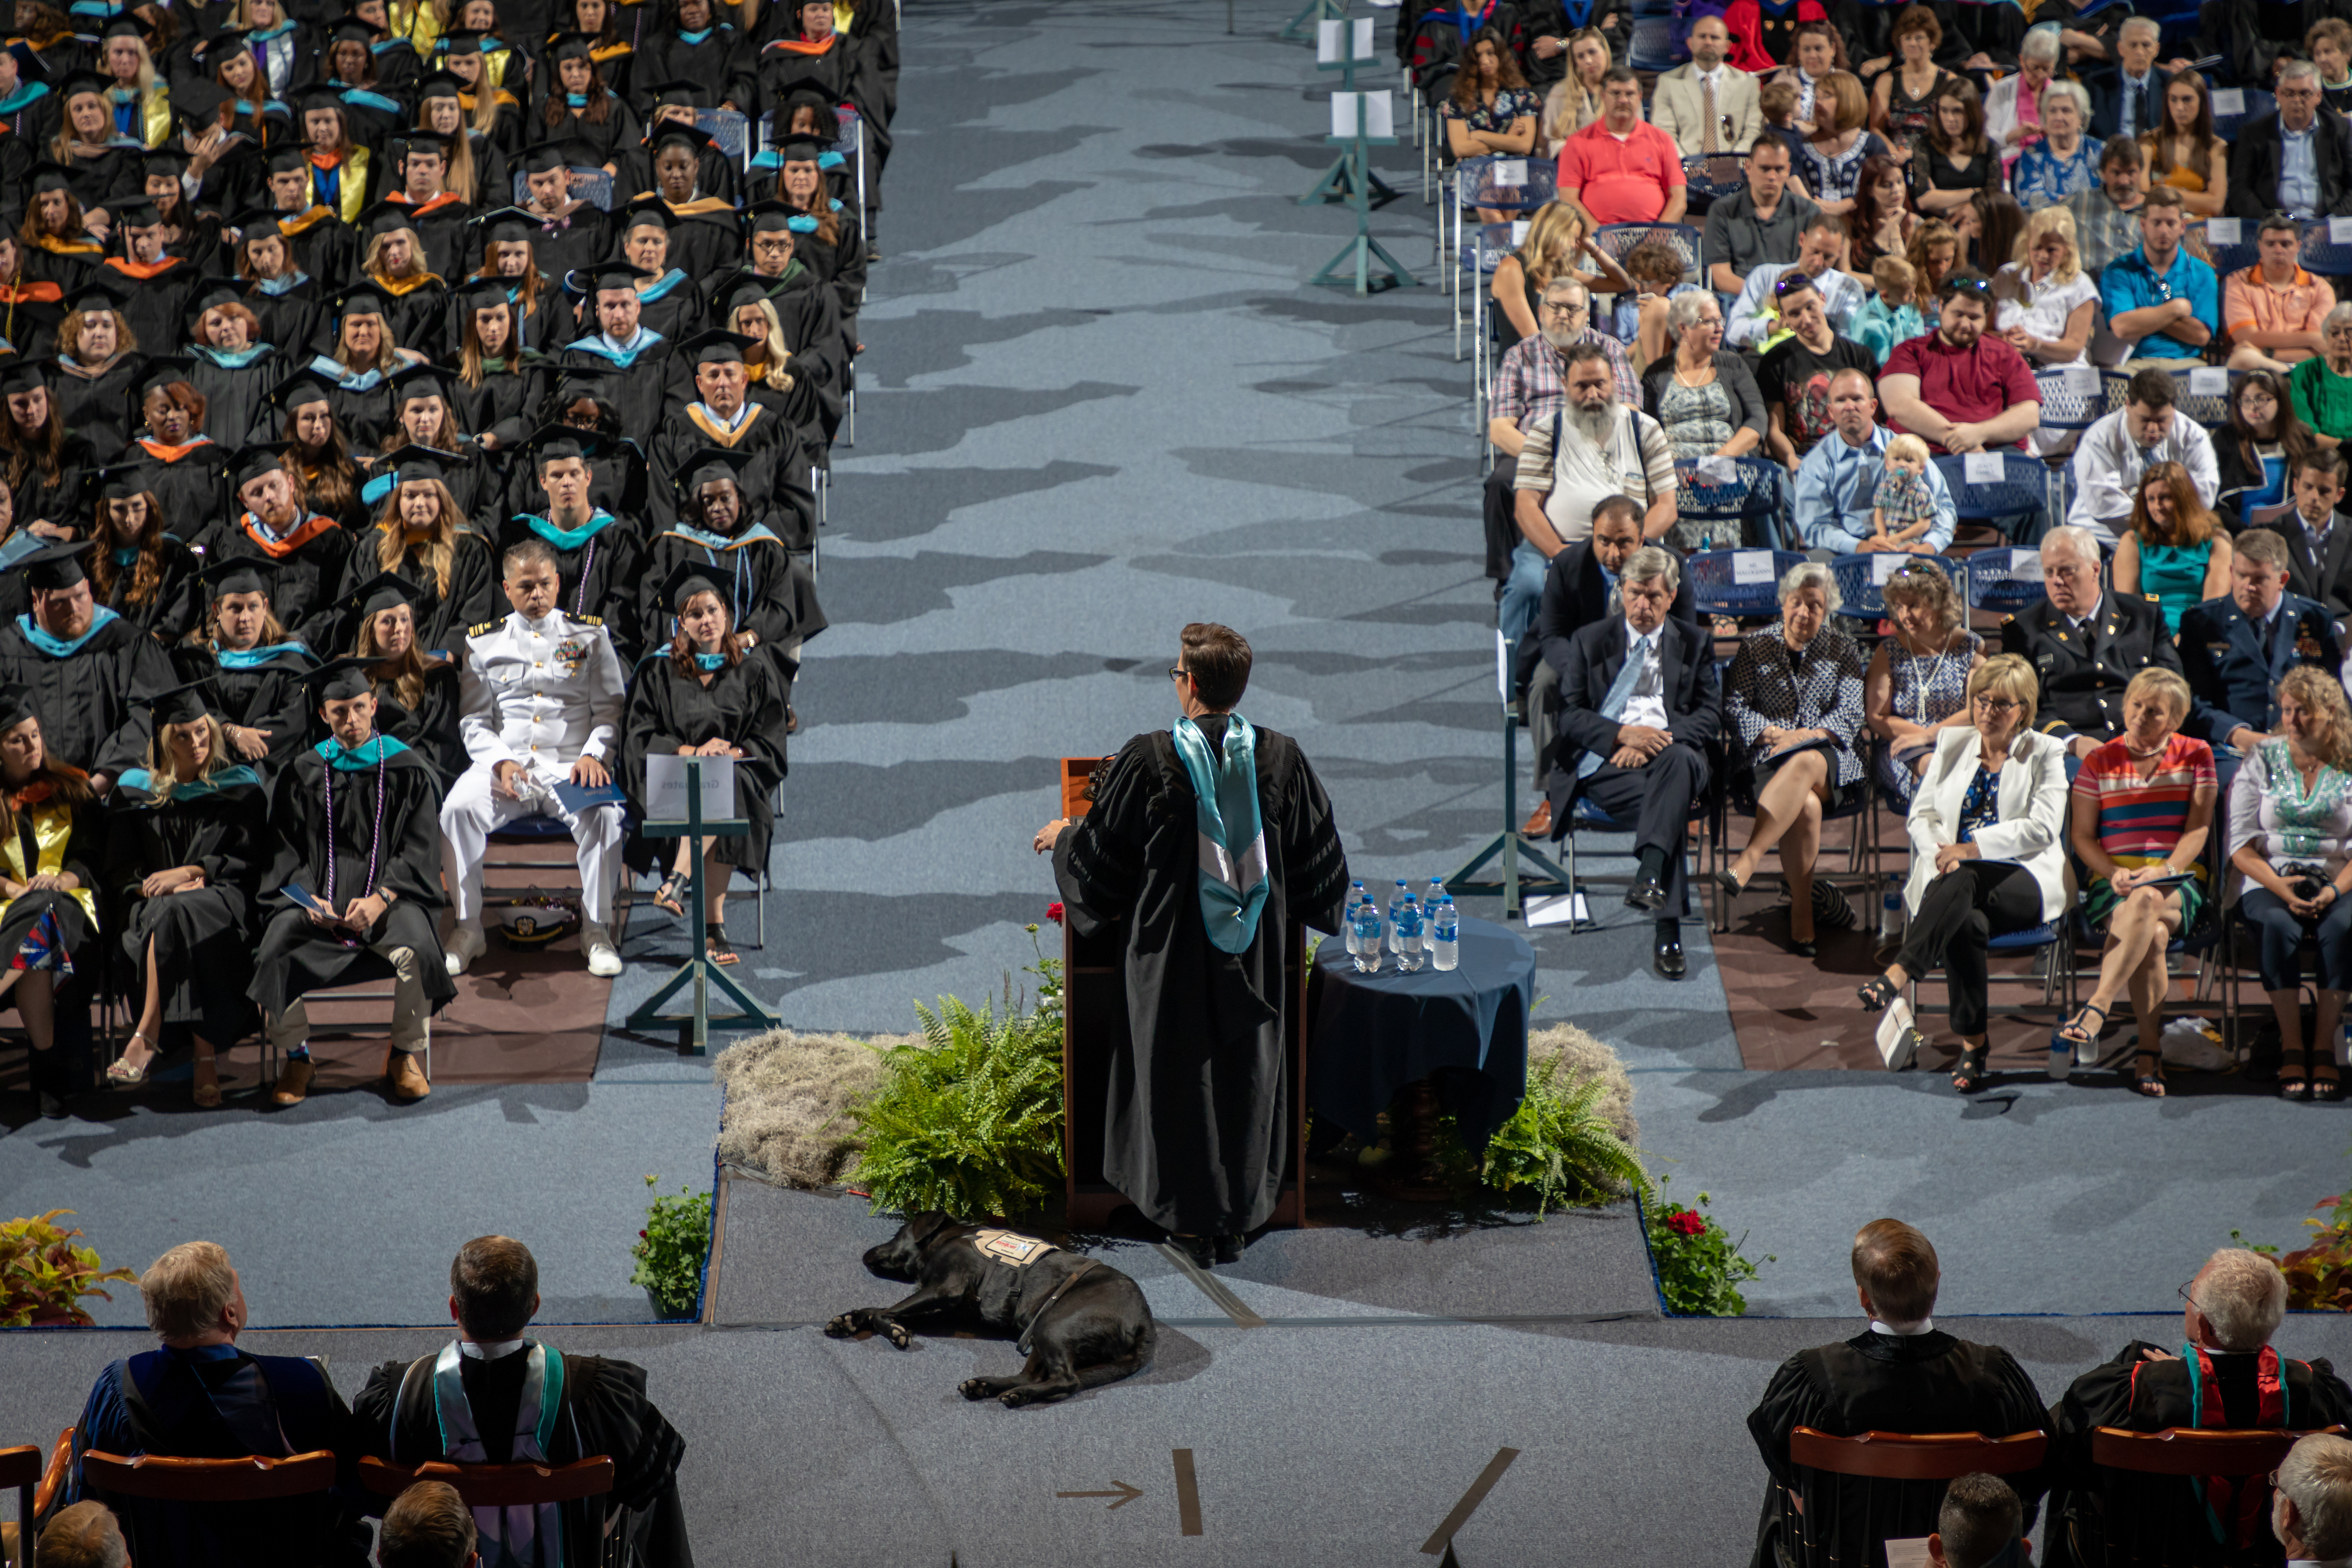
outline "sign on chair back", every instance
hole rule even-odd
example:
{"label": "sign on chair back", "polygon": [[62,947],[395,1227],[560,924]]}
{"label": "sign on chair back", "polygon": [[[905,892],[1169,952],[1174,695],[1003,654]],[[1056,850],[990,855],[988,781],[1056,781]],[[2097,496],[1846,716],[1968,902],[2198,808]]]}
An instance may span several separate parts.
{"label": "sign on chair back", "polygon": [[[2151,1568],[2204,1568],[2208,1565],[2284,1562],[2272,1531],[2269,1478],[2306,1431],[2177,1427],[2145,1433],[2102,1426],[2092,1434],[2091,1459],[2103,1474],[2095,1510],[2086,1521],[2078,1510],[2076,1547],[2082,1563]],[[2341,1436],[2343,1427],[2323,1429]]]}
{"label": "sign on chair back", "polygon": [[1979,1472],[2008,1476],[2037,1469],[2044,1458],[2047,1438],[2038,1431],[1990,1438],[1975,1432],[1913,1435],[1872,1431],[1854,1436],[1837,1436],[1801,1426],[1790,1434],[1790,1459],[1800,1468],[1797,1568],[1824,1568],[1830,1564],[1885,1568],[1886,1541],[1921,1538],[1934,1531],[1946,1488],[1954,1477]]}
{"label": "sign on chair back", "polygon": [[0,1490],[14,1489],[17,1494],[17,1523],[21,1540],[29,1545],[34,1536],[33,1524],[36,1515],[34,1494],[42,1474],[42,1455],[37,1444],[0,1447]]}
{"label": "sign on chair back", "polygon": [[323,1449],[278,1458],[257,1456],[215,1458],[182,1458],[148,1455],[128,1458],[93,1449],[81,1456],[84,1491],[107,1502],[119,1518],[133,1563],[237,1562],[264,1542],[273,1544],[277,1560],[289,1563],[312,1562],[321,1555],[330,1518],[324,1497],[336,1482],[336,1456]]}

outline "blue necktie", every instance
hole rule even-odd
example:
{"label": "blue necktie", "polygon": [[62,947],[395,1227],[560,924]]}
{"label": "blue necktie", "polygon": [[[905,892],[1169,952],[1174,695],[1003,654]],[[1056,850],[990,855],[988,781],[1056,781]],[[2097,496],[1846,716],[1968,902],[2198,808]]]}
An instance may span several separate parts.
{"label": "blue necktie", "polygon": [[[1633,692],[1654,658],[1654,634],[1639,637],[1604,699],[1600,710],[1601,717],[1612,721],[1620,721]],[[1587,751],[1578,767],[1579,779],[1589,777],[1601,766],[1606,759],[1601,752]]]}

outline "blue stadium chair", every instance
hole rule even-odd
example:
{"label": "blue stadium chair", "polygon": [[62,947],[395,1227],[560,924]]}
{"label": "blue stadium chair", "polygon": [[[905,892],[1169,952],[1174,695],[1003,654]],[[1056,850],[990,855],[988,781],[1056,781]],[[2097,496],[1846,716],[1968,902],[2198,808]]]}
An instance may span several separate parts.
{"label": "blue stadium chair", "polygon": [[1677,514],[1679,521],[1727,525],[1735,531],[1750,515],[1759,516],[1774,545],[1782,543],[1779,500],[1786,470],[1778,464],[1763,458],[1742,457],[1727,460],[1735,466],[1729,480],[1701,479],[1700,463],[1719,464],[1727,458],[1676,458],[1675,465],[1678,479]]}
{"label": "blue stadium chair", "polygon": [[1693,552],[1685,561],[1696,610],[1702,616],[1772,616],[1779,611],[1778,585],[1783,574],[1807,559],[1802,553],[1789,550],[1727,549]]}
{"label": "blue stadium chair", "polygon": [[[613,187],[613,177],[600,167],[572,167],[567,170],[569,191],[573,197],[588,201],[603,211],[611,212],[620,204]],[[530,200],[527,173],[518,168],[512,177],[513,205],[526,206]]]}
{"label": "blue stadium chair", "polygon": [[2332,279],[2352,276],[2352,245],[2335,244],[2329,237],[2329,225],[2325,219],[2306,226],[2301,254],[2301,264],[2313,274]]}
{"label": "blue stadium chair", "polygon": [[2238,131],[2247,122],[2273,112],[2276,107],[2273,93],[2253,88],[2242,89],[2243,99],[2243,110],[2236,114],[2215,113],[2213,123],[2214,134],[2226,142],[2234,138]]}
{"label": "blue stadium chair", "polygon": [[1966,476],[1966,458],[1958,453],[1933,458],[1954,500],[1958,521],[1996,523],[2024,514],[2047,512],[2053,506],[2052,471],[2039,459],[2010,448],[2000,454],[2004,468],[2000,481],[1971,481]]}
{"label": "blue stadium chair", "polygon": [[1700,229],[1685,225],[1643,224],[1603,225],[1592,237],[1594,246],[1613,260],[1622,261],[1624,256],[1644,242],[1657,240],[1672,245],[1684,260],[1686,279],[1696,282],[1702,237]]}
{"label": "blue stadium chair", "polygon": [[2208,234],[2206,240],[2206,253],[2219,278],[2225,279],[2231,273],[2256,264],[2259,259],[2257,231],[2252,225],[2242,223],[2241,233],[2244,237],[2241,241],[2228,244],[2214,244]]}
{"label": "blue stadium chair", "polygon": [[1471,280],[1474,355],[1474,426],[1483,443],[1486,417],[1486,405],[1496,363],[1496,310],[1487,282],[1503,258],[1512,254],[1518,241],[1517,226],[1513,223],[1485,225],[1473,230],[1461,263]]}
{"label": "blue stadium chair", "polygon": [[695,110],[692,123],[710,137],[719,149],[740,166],[747,165],[751,153],[751,131],[748,117],[737,110]]}
{"label": "blue stadium chair", "polygon": [[1842,601],[1837,614],[1865,623],[1874,623],[1884,616],[1883,585],[1887,576],[1906,566],[1941,571],[1965,598],[1965,565],[1943,555],[1906,555],[1879,552],[1845,554],[1830,563]]}
{"label": "blue stadium chair", "polygon": [[2039,552],[2031,549],[2009,548],[1978,551],[1968,560],[1963,576],[1969,607],[2003,615],[2018,614],[2043,599],[2043,583]]}
{"label": "blue stadium chair", "polygon": [[1670,16],[1636,16],[1633,21],[1626,64],[1636,72],[1658,73],[1672,70],[1691,58],[1684,37],[1685,25],[1680,19]]}
{"label": "blue stadium chair", "polygon": [[2072,372],[2052,366],[2035,373],[2042,397],[2041,429],[2080,433],[2106,412],[2106,389],[2098,371],[2079,368]]}
{"label": "blue stadium chair", "polygon": [[[2173,371],[2175,407],[2199,424],[2210,429],[2228,423],[2230,391],[2244,374],[2212,366],[2194,365]],[[2102,371],[2106,411],[2113,412],[2126,406],[2126,389],[2134,373],[2112,368]],[[2196,392],[2191,389],[2200,380],[2209,384],[2216,381],[2222,383],[2219,390]]]}

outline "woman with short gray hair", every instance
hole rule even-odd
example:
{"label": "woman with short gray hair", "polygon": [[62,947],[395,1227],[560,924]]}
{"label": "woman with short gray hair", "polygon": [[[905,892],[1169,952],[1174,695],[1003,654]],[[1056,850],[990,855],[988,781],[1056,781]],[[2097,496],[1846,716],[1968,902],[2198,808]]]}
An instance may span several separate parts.
{"label": "woman with short gray hair", "polygon": [[1744,638],[1726,677],[1727,710],[1741,750],[1732,762],[1735,790],[1753,800],[1755,825],[1747,845],[1718,879],[1727,893],[1737,896],[1753,878],[1766,855],[1778,847],[1790,889],[1790,948],[1800,956],[1817,953],[1817,922],[1841,929],[1854,923],[1853,909],[1833,886],[1812,879],[1822,818],[1865,784],[1857,743],[1864,728],[1864,661],[1853,639],[1829,622],[1841,602],[1834,576],[1826,565],[1808,561],[1790,569],[1780,582],[1780,623]]}
{"label": "woman with short gray hair", "polygon": [[2334,443],[2352,437],[2352,300],[2336,304],[2323,319],[2321,353],[2296,365],[2287,377],[2294,412],[2306,426]]}
{"label": "woman with short gray hair", "polygon": [[[1670,351],[1650,364],[1643,374],[1644,411],[1658,421],[1676,459],[1751,456],[1760,448],[1767,426],[1764,405],[1751,370],[1739,353],[1723,350],[1723,308],[1712,291],[1699,290],[1673,297],[1665,317]],[[1753,542],[1748,538],[1710,538],[1709,528],[1729,531],[1725,525],[1678,521],[1667,532],[1666,542],[1683,551]]]}

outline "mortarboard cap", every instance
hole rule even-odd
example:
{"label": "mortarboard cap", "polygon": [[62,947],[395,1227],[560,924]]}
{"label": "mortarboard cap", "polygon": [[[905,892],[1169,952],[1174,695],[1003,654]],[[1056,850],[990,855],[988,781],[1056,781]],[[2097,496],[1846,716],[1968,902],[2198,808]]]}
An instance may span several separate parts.
{"label": "mortarboard cap", "polygon": [[390,474],[396,482],[432,480],[445,483],[449,471],[464,460],[457,454],[412,442],[397,448],[381,460],[379,474]]}
{"label": "mortarboard cap", "polygon": [[173,111],[180,120],[192,125],[205,126],[217,123],[219,108],[232,101],[236,95],[207,77],[193,79],[172,86],[170,95]]}
{"label": "mortarboard cap", "polygon": [[151,201],[140,196],[132,196],[113,204],[110,208],[116,223],[125,227],[149,227],[164,222],[162,213]]}
{"label": "mortarboard cap", "polygon": [[441,51],[446,55],[482,54],[494,41],[498,47],[504,47],[503,41],[495,39],[493,35],[482,30],[459,28],[444,32],[440,41]]}
{"label": "mortarboard cap", "polygon": [[415,216],[410,208],[401,204],[380,200],[359,214],[357,227],[363,241],[404,229],[414,234]]}
{"label": "mortarboard cap", "polygon": [[299,679],[311,693],[311,700],[318,704],[373,694],[373,688],[366,673],[371,661],[356,658],[347,657],[329,661],[303,674]]}
{"label": "mortarboard cap", "polygon": [[31,688],[10,681],[0,685],[0,734],[12,730],[28,720],[37,719],[38,715]]}
{"label": "mortarboard cap", "polygon": [[404,401],[428,396],[439,396],[446,404],[449,399],[449,380],[457,374],[446,367],[421,361],[408,364],[398,371],[388,380],[393,391],[393,402],[395,407]]}
{"label": "mortarboard cap", "polygon": [[759,345],[760,340],[729,331],[713,329],[704,331],[680,344],[680,352],[695,365],[743,362],[747,351]]}
{"label": "mortarboard cap", "polygon": [[139,388],[142,399],[157,390],[179,383],[192,383],[194,362],[192,357],[182,355],[160,355],[149,358],[142,369]]}
{"label": "mortarboard cap", "polygon": [[660,602],[667,605],[671,615],[682,615],[688,603],[698,594],[708,592],[718,595],[722,605],[728,604],[728,595],[714,579],[711,567],[700,561],[688,561],[681,563],[665,578],[660,590]]}
{"label": "mortarboard cap", "polygon": [[593,60],[593,39],[585,33],[572,31],[555,34],[549,40],[547,58],[552,64],[570,59]]}
{"label": "mortarboard cap", "polygon": [[45,372],[52,362],[45,358],[13,355],[0,359],[0,395],[25,393],[47,386]]}
{"label": "mortarboard cap", "polygon": [[[232,593],[269,593],[268,577],[279,569],[279,563],[269,556],[229,556],[207,564],[197,573],[197,577],[206,587],[208,603]],[[275,448],[263,448],[274,454]]]}
{"label": "mortarboard cap", "polygon": [[802,215],[796,209],[782,202],[772,198],[756,203],[747,210],[746,216],[750,219],[749,232],[755,235],[773,231],[789,232],[792,219]]}
{"label": "mortarboard cap", "polygon": [[126,500],[153,489],[156,465],[142,455],[137,459],[88,470],[85,479],[99,499],[104,500]]}
{"label": "mortarboard cap", "polygon": [[589,295],[600,290],[633,287],[637,279],[655,276],[651,271],[623,260],[607,260],[567,273],[564,282],[575,293]]}
{"label": "mortarboard cap", "polygon": [[817,141],[803,134],[789,138],[777,144],[773,150],[780,163],[814,162],[820,158],[824,150]]}
{"label": "mortarboard cap", "polygon": [[700,109],[708,106],[705,100],[706,90],[700,84],[683,80],[672,80],[653,86],[656,106],[677,106]]}
{"label": "mortarboard cap", "polygon": [[232,455],[227,470],[233,485],[240,493],[244,485],[270,473],[284,471],[283,448],[278,444],[252,444],[239,448]]}
{"label": "mortarboard cap", "polygon": [[120,315],[129,304],[128,296],[100,277],[83,283],[62,297],[61,304],[68,312],[85,312],[104,308]]}
{"label": "mortarboard cap", "polygon": [[342,598],[339,606],[348,613],[368,617],[402,605],[415,606],[423,590],[396,574],[385,572],[366,582]]}
{"label": "mortarboard cap", "polygon": [[667,144],[677,143],[689,147],[698,155],[712,149],[715,145],[713,138],[690,121],[672,119],[659,121],[646,140],[646,145],[656,152]]}
{"label": "mortarboard cap", "polygon": [[215,700],[211,681],[198,680],[143,699],[141,704],[150,710],[155,726],[196,722],[209,716]]}
{"label": "mortarboard cap", "polygon": [[667,231],[677,227],[677,219],[666,204],[657,198],[635,200],[625,209],[622,233],[642,226],[658,226]]}
{"label": "mortarboard cap", "polygon": [[11,569],[24,574],[28,588],[40,592],[69,589],[86,581],[80,558],[97,546],[94,541],[47,543],[18,559]]}
{"label": "mortarboard cap", "polygon": [[325,378],[306,366],[271,387],[267,395],[268,401],[286,412],[320,402],[331,402],[332,389]]}
{"label": "mortarboard cap", "polygon": [[327,301],[337,320],[351,316],[370,315],[383,316],[385,312],[384,300],[381,290],[372,283],[362,282],[341,290]]}
{"label": "mortarboard cap", "polygon": [[690,495],[702,485],[724,479],[733,480],[740,488],[744,470],[751,460],[751,454],[743,451],[706,446],[692,452],[679,464],[677,473],[677,487],[682,491]]}

